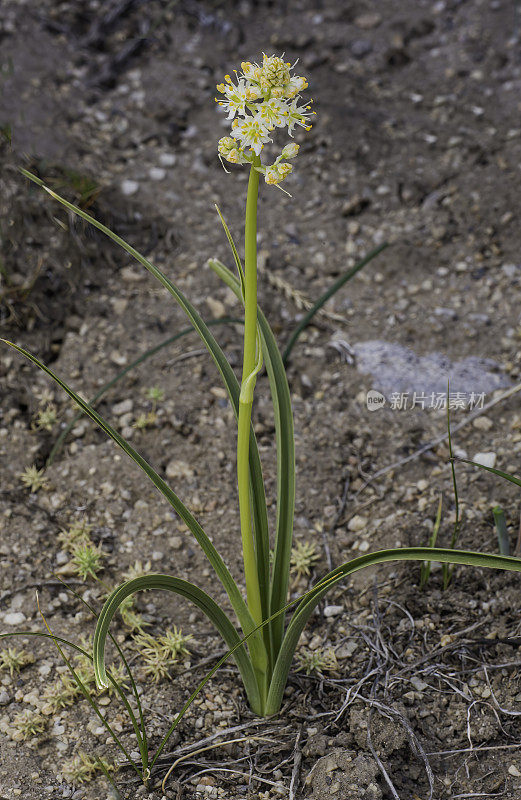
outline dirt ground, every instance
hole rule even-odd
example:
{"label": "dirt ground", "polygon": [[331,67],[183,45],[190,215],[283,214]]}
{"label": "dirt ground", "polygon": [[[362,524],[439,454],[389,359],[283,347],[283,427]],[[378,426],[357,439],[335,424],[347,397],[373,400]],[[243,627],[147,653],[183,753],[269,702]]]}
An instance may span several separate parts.
{"label": "dirt ground", "polygon": [[[521,15],[510,0],[309,0],[278,2],[42,0],[38,3],[4,0],[0,12],[1,239],[0,334],[28,348],[87,398],[145,351],[187,326],[182,310],[138,263],[64,210],[17,172],[23,165],[118,232],[168,274],[207,319],[240,314],[236,301],[206,266],[208,256],[231,261],[213,206],[217,202],[237,239],[241,234],[247,170],[222,171],[215,148],[227,125],[214,106],[215,84],[243,60],[281,51],[308,77],[317,117],[311,133],[296,137],[302,146],[285,194],[263,184],[259,203],[260,301],[282,346],[302,314],[301,297],[315,299],[364,254],[385,241],[391,245],[335,296],[297,343],[288,368],[295,418],[297,461],[296,541],[312,543],[318,555],[310,579],[369,549],[427,544],[441,494],[443,511],[438,543],[449,545],[456,513],[447,441],[425,448],[422,455],[400,463],[446,431],[445,411],[428,408],[367,410],[366,394],[379,380],[357,368],[351,345],[376,340],[409,348],[421,357],[440,352],[450,363],[469,357],[492,360],[504,387],[521,381],[519,166],[521,162]],[[520,587],[517,575],[458,567],[447,590],[435,565],[425,589],[419,587],[420,567],[413,564],[360,573],[321,605],[303,637],[279,717],[258,721],[250,714],[234,668],[223,669],[208,685],[175,734],[148,791],[124,768],[116,776],[122,798],[275,798],[440,800],[521,796]],[[36,493],[25,488],[19,475],[29,466],[44,467],[60,430],[75,416],[71,402],[32,365],[5,347],[0,355],[0,631],[44,630],[34,592],[53,632],[78,642],[92,631],[91,616],[55,577],[60,573],[95,608],[135,563],[192,580],[227,605],[196,546],[176,516],[134,465],[88,421],[77,422]],[[106,392],[97,409],[160,471],[209,532],[234,575],[240,575],[233,416],[213,364],[194,334],[163,349]],[[59,710],[35,738],[12,739],[17,714],[40,708],[45,691],[66,669],[51,643],[24,637],[10,644],[31,651],[35,660],[18,674],[0,671],[0,797],[97,799],[111,797],[104,777],[87,784],[66,781],[63,765],[80,750],[117,758],[107,733],[84,700]],[[174,623],[192,637],[189,651],[162,681],[152,685],[123,625],[113,627],[133,660],[154,747],[176,712],[223,648],[197,610],[156,592],[135,601],[153,634]],[[520,474],[521,431],[518,393],[501,401],[500,390],[487,394],[483,414],[453,410],[454,444],[460,454],[488,453],[498,468]],[[519,528],[519,489],[493,476],[458,464],[458,490],[463,519],[458,547],[497,553],[492,507],[504,508],[513,553]],[[72,576],[59,531],[83,520],[103,552],[102,584]],[[276,491],[272,419],[265,376],[257,387],[255,422],[269,497]],[[228,323],[213,330],[234,367],[240,364],[240,328]],[[103,706],[132,752],[137,748],[123,711],[114,700]],[[302,659],[333,649],[337,668],[306,674]],[[165,392],[152,424],[135,428],[136,419],[154,409],[146,393],[154,386]],[[249,740],[195,755],[216,734]],[[52,406],[58,417],[44,429],[41,414]],[[162,792],[166,768],[184,755]],[[293,592],[305,590],[309,579],[293,578]]]}

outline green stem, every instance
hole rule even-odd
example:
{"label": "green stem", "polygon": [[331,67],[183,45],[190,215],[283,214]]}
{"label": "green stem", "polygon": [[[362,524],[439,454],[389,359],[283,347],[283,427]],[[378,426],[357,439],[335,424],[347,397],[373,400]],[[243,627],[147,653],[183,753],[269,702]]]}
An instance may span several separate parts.
{"label": "green stem", "polygon": [[259,174],[255,168],[261,162],[257,156],[251,166],[248,186],[245,221],[245,296],[244,300],[245,310],[243,367],[238,419],[237,466],[240,520],[248,607],[256,625],[261,624],[263,615],[252,526],[249,474],[249,446],[251,417],[255,379],[257,336],[257,203],[259,183]]}

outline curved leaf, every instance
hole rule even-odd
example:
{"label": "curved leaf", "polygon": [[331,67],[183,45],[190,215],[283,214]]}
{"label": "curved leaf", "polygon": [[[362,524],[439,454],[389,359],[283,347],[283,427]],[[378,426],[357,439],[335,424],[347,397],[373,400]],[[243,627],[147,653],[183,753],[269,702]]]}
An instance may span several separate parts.
{"label": "curved leaf", "polygon": [[[142,469],[156,487],[163,495],[183,520],[192,533],[210,562],[226,591],[245,634],[255,629],[254,621],[238,588],[222,558],[198,522],[169,486],[140,454],[95,411],[52,371],[29,352],[11,342],[1,339],[7,344],[25,356],[53,379],[100,428]],[[267,657],[262,637],[252,638],[250,646],[253,656],[260,668],[266,664]]]}
{"label": "curved leaf", "polygon": [[[59,650],[65,662],[72,673],[78,686],[102,723],[139,777],[143,779],[144,775],[140,770],[125,747],[107,722],[94,701],[75,673],[73,666],[63,653],[59,647],[58,643],[66,645],[75,650],[88,659],[92,661],[92,656],[81,647],[70,641],[55,635],[50,632],[46,633],[41,631],[17,631],[19,632],[0,633],[0,639],[16,636],[30,636],[46,638],[52,640]],[[131,718],[136,737],[139,743],[139,728],[136,720],[128,701],[125,696],[120,687],[109,673],[108,678],[123,701],[128,712]]]}
{"label": "curved leaf", "polygon": [[294,653],[303,629],[320,600],[326,595],[330,588],[348,576],[362,569],[382,563],[396,561],[432,561],[521,572],[521,559],[494,554],[486,554],[442,548],[412,547],[379,551],[361,556],[345,563],[329,573],[309,592],[304,597],[297,608],[287,628],[273,673],[266,709],[266,715],[276,713],[280,707]]}
{"label": "curved leaf", "polygon": [[[235,413],[238,418],[240,388],[236,375],[217,342],[195,308],[172,282],[153,264],[122,238],[84,211],[66,200],[45,185],[43,181],[26,170],[21,169],[22,174],[48,192],[54,199],[101,231],[120,246],[147,269],[169,292],[183,309],[211,355],[223,379]],[[256,534],[259,539],[267,540],[267,532],[268,528],[266,503],[262,472],[256,439],[252,426],[250,426],[249,459],[250,476],[257,476],[252,483],[253,513]],[[258,559],[265,574],[258,577],[261,591],[267,593],[267,585],[269,578],[267,571],[268,556],[269,544],[266,558]],[[255,662],[260,665],[266,660],[266,654],[262,655],[260,646]],[[244,614],[239,618],[244,631],[251,630],[251,626],[244,627]],[[251,647],[258,647],[253,642]],[[248,616],[253,624],[249,611]]]}
{"label": "curved leaf", "polygon": [[244,647],[239,647],[241,639],[227,616],[209,595],[190,582],[164,574],[151,574],[127,581],[115,590],[106,601],[99,616],[93,641],[93,658],[95,675],[99,685],[107,686],[107,676],[104,663],[105,644],[110,623],[121,603],[129,596],[140,590],[161,589],[183,596],[199,607],[217,629],[228,647],[233,651],[233,656],[240,671],[251,708],[257,713],[261,713],[261,701],[252,663]]}

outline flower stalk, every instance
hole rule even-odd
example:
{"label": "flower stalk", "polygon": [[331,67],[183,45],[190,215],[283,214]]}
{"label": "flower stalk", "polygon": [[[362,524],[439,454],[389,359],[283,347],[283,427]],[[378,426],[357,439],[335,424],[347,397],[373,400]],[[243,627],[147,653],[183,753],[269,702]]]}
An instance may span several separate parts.
{"label": "flower stalk", "polygon": [[[244,317],[244,335],[242,380],[239,401],[237,449],[237,468],[241,534],[248,606],[256,626],[262,622],[263,614],[252,523],[252,512],[250,494],[249,459],[249,444],[253,394],[258,370],[257,366],[257,249],[256,245],[257,225],[257,205],[259,182],[259,174],[252,163],[250,171],[247,196],[245,222]],[[260,164],[260,159],[256,156],[255,160]]]}

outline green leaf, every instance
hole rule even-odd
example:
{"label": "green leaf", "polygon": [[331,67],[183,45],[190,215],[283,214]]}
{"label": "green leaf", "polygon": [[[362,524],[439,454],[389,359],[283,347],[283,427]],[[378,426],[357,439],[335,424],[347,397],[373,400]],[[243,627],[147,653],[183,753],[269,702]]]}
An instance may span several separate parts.
{"label": "green leaf", "polygon": [[[274,335],[261,309],[258,307],[258,325],[260,330],[263,353],[269,381],[274,413],[277,454],[277,515],[275,545],[270,591],[270,601],[269,614],[274,614],[284,606],[287,599],[293,530],[295,495],[295,459],[293,418],[290,393],[286,373]],[[210,259],[208,264],[236,295],[241,300],[239,282],[227,267],[216,259]],[[271,626],[272,650],[275,658],[281,644],[284,627],[284,616],[279,614],[274,620]]]}
{"label": "green leaf", "polygon": [[[435,547],[441,523],[442,509],[442,495],[440,495],[436,517],[432,532],[429,538],[428,545],[430,547]],[[429,578],[431,570],[431,562],[424,562],[421,567],[420,578],[420,588],[424,588]]]}
{"label": "green leaf", "polygon": [[110,623],[119,606],[129,596],[140,590],[159,589],[169,591],[186,598],[199,607],[216,628],[229,648],[234,649],[233,656],[241,675],[251,708],[257,713],[262,713],[260,695],[251,660],[248,656],[244,646],[241,646],[241,638],[226,615],[210,596],[190,582],[164,574],[150,574],[130,580],[115,590],[106,601],[98,619],[93,642],[93,656],[96,679],[100,686],[107,686],[107,676],[104,663],[105,644]]}
{"label": "green leaf", "polygon": [[[143,780],[143,774],[133,760],[124,745],[105,719],[98,706],[92,698],[86,687],[82,683],[69,660],[67,659],[59,645],[62,644],[72,648],[90,660],[92,660],[92,655],[81,647],[70,641],[55,635],[51,632],[47,633],[40,631],[18,631],[14,632],[0,634],[0,639],[16,636],[31,637],[31,636],[49,639],[57,646],[59,651],[69,670],[73,675],[75,681],[85,697],[110,734],[113,739],[139,777]],[[108,678],[120,696],[124,696],[117,683],[109,673]],[[134,727],[135,731],[139,731],[139,728]]]}
{"label": "green leaf", "polygon": [[[31,361],[52,378],[77,404],[143,471],[180,516],[192,533],[207,557],[224,587],[244,632],[249,633],[255,626],[245,602],[236,584],[218,552],[200,525],[187,508],[168,485],[142,456],[94,410],[52,371],[29,352],[11,342],[1,339]],[[261,638],[255,637],[250,644],[253,658],[259,666],[266,662],[266,652]]]}
{"label": "green leaf", "polygon": [[[72,204],[47,187],[42,180],[26,170],[21,169],[22,174],[43,188],[57,201],[101,231],[120,246],[146,268],[169,292],[179,304],[188,317],[191,323],[210,353],[222,377],[235,413],[238,418],[240,387],[235,374],[218,343],[194,307],[169,279],[145,257],[123,239],[83,210]],[[249,456],[250,475],[257,475],[252,483],[254,524],[258,543],[266,550],[266,557],[259,556],[260,568],[265,574],[259,576],[259,585],[266,595],[269,578],[267,567],[269,560],[269,549],[267,513],[264,487],[257,444],[252,425],[250,431]],[[255,661],[259,666],[263,660],[260,649]],[[244,614],[239,617],[242,629],[246,631]],[[248,616],[252,623],[251,616],[248,610]],[[256,644],[251,645],[258,649]]]}
{"label": "green leaf", "polygon": [[493,513],[498,540],[499,552],[503,555],[508,556],[510,552],[510,545],[506,521],[503,509],[499,506],[495,506],[493,509]]}
{"label": "green leaf", "polygon": [[322,294],[319,298],[304,316],[295,329],[288,342],[282,356],[283,363],[287,364],[292,350],[301,333],[310,323],[312,319],[328,300],[348,281],[359,271],[384,250],[388,247],[388,243],[383,243],[371,251],[359,262],[352,268],[339,277],[326,292]]}
{"label": "green leaf", "polygon": [[364,568],[387,562],[400,561],[432,561],[521,572],[521,559],[494,554],[485,554],[446,548],[433,548],[414,547],[379,551],[361,556],[345,563],[329,573],[308,593],[304,597],[297,608],[288,626],[274,669],[266,709],[266,715],[276,713],[280,707],[294,653],[303,629],[317,605],[330,589],[345,578]]}
{"label": "green leaf", "polygon": [[245,278],[244,269],[236,246],[232,236],[219,208],[216,204],[215,206],[216,210],[224,229],[230,245],[237,269],[239,275],[241,296],[244,301],[245,294]]}
{"label": "green leaf", "polygon": [[454,460],[455,460],[472,465],[487,471],[505,479],[513,483],[518,486],[521,486],[521,479],[514,476],[509,473],[490,467],[484,465],[474,461],[454,456]]}

